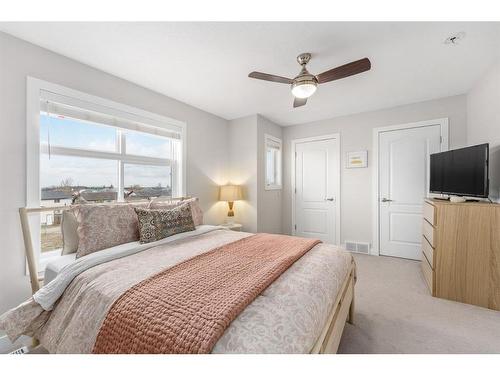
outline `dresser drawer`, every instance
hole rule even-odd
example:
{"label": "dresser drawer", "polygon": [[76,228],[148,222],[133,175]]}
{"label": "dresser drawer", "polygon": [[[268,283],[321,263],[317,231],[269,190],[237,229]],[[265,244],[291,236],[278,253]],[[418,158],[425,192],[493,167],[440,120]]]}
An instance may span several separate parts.
{"label": "dresser drawer", "polygon": [[426,236],[423,236],[422,241],[422,251],[430,265],[432,269],[434,269],[433,260],[433,256],[434,250],[430,244],[425,237]]}
{"label": "dresser drawer", "polygon": [[425,281],[432,295],[433,295],[433,271],[427,260],[423,254],[421,263],[422,271]]}
{"label": "dresser drawer", "polygon": [[423,207],[423,218],[428,221],[428,222],[434,226],[436,225],[436,221],[435,208],[433,205],[425,201]]}
{"label": "dresser drawer", "polygon": [[424,237],[428,240],[429,244],[434,248],[436,247],[435,240],[435,229],[427,220],[423,220],[423,233]]}

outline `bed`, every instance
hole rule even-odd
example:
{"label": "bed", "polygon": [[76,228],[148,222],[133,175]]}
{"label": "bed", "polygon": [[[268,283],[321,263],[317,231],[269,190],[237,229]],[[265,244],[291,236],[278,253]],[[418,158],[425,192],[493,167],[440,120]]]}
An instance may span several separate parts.
{"label": "bed", "polygon": [[[51,353],[94,353],[111,312],[121,298],[139,285],[161,273],[212,253],[217,249],[252,240],[259,236],[248,233],[231,231],[221,227],[206,225],[197,225],[195,230],[174,235],[159,241],[146,244],[131,241],[79,258],[67,254],[46,268],[45,284],[41,289],[35,266],[27,217],[29,212],[39,212],[50,208],[21,208],[21,220],[26,242],[27,257],[34,297],[0,317],[0,326],[12,340],[22,334],[30,335]],[[328,244],[317,243],[297,259],[268,286],[256,295],[231,321],[211,348],[210,353],[336,353],[346,321],[352,322],[354,305],[355,266],[351,255],[340,248]],[[164,352],[153,346],[142,352]],[[119,319],[114,327],[124,327]],[[133,339],[140,343],[136,333]],[[114,328],[113,334],[121,330]],[[287,240],[284,235],[279,241]]]}

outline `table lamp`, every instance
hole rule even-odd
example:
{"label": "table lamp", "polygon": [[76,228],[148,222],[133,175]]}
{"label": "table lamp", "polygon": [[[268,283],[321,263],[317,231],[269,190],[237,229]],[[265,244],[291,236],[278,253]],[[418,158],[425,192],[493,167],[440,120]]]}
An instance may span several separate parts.
{"label": "table lamp", "polygon": [[229,209],[227,216],[231,218],[234,217],[234,213],[233,208],[234,201],[242,199],[242,195],[241,186],[235,185],[225,185],[220,187],[220,193],[219,200],[228,202]]}

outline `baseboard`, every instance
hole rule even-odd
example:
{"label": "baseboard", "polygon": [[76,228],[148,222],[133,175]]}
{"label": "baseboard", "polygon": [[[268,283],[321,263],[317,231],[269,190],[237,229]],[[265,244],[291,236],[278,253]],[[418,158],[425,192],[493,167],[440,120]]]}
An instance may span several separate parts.
{"label": "baseboard", "polygon": [[13,343],[10,340],[7,336],[8,335],[2,335],[4,336],[0,336],[0,354],[6,354],[11,352],[24,346],[30,346],[31,344],[32,339],[30,337],[26,336],[22,336]]}

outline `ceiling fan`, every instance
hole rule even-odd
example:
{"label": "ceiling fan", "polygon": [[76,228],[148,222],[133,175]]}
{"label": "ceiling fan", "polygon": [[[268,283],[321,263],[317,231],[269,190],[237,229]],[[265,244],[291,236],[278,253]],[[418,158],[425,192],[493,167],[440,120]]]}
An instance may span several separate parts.
{"label": "ceiling fan", "polygon": [[297,61],[302,67],[300,74],[293,79],[260,72],[251,72],[248,76],[252,78],[281,83],[290,84],[292,93],[295,97],[293,107],[299,107],[305,105],[309,97],[313,95],[317,88],[318,84],[325,83],[357,74],[370,70],[371,66],[371,62],[367,57],[329,70],[317,75],[310,74],[305,67],[311,58],[311,53],[302,53],[297,57]]}

